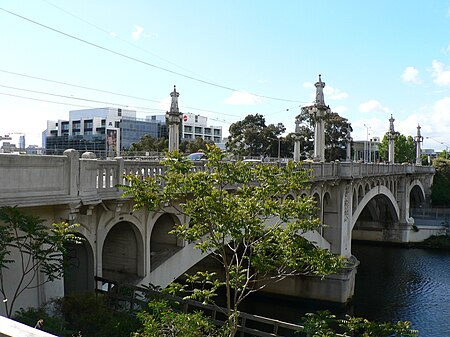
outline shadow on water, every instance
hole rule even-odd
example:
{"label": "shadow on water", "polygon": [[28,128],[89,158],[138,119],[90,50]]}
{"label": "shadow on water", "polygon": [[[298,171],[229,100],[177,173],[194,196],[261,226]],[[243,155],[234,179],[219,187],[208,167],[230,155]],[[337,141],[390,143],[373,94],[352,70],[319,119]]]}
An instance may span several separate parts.
{"label": "shadow on water", "polygon": [[346,305],[324,302],[302,300],[258,293],[247,299],[240,309],[244,312],[259,315],[298,324],[305,313],[327,310],[339,317],[343,317],[347,314],[372,320],[395,322],[401,320],[407,320],[412,322],[412,328],[420,330],[420,337],[443,337],[450,336],[450,251],[445,251],[418,249],[411,249],[398,247],[369,245],[360,243],[353,243],[353,253],[361,263],[358,269],[355,290],[355,295],[352,301]]}

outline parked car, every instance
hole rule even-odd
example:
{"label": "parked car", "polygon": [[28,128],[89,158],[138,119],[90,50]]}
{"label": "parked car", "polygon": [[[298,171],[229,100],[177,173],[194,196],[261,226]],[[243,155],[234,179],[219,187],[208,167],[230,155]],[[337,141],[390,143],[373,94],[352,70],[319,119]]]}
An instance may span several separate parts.
{"label": "parked car", "polygon": [[195,161],[202,160],[206,160],[207,158],[206,154],[202,152],[194,152],[196,153],[192,153],[187,156],[187,159]]}

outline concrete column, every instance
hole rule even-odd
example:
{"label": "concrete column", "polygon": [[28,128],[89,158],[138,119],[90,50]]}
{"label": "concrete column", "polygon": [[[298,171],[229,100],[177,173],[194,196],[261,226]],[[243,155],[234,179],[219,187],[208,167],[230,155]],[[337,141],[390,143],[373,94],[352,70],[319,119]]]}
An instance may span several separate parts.
{"label": "concrete column", "polygon": [[301,143],[300,139],[297,138],[297,136],[295,136],[294,141],[294,149],[293,158],[294,162],[299,162],[301,159]]}
{"label": "concrete column", "polygon": [[178,104],[178,100],[179,94],[176,90],[176,88],[174,85],[174,91],[170,95],[172,99],[170,111],[166,113],[166,116],[169,127],[169,149],[168,147],[169,152],[175,151],[179,151],[179,144],[180,134],[179,130],[181,121],[181,115],[182,115],[179,111]]}
{"label": "concrete column", "polygon": [[417,127],[417,134],[415,138],[416,146],[416,165],[422,165],[421,154],[421,143],[423,140],[423,136],[421,136],[420,128],[421,129],[420,125],[419,124]]}
{"label": "concrete column", "polygon": [[65,180],[69,182],[69,196],[78,196],[78,192],[80,179],[79,164],[79,152],[73,149],[69,149],[64,151],[64,155],[68,157],[68,162],[67,179]]}
{"label": "concrete column", "polygon": [[395,149],[395,145],[393,137],[392,139],[389,139],[388,148],[388,159],[389,163],[394,164],[395,160],[394,155]]}

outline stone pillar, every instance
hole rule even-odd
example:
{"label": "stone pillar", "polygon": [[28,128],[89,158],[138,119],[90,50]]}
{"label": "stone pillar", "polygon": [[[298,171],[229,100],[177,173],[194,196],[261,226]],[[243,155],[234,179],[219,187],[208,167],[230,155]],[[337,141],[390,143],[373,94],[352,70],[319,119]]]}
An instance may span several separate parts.
{"label": "stone pillar", "polygon": [[316,98],[314,102],[314,105],[304,108],[308,113],[315,124],[314,133],[314,154],[313,161],[325,161],[325,123],[324,118],[326,114],[330,112],[329,107],[325,105],[324,98],[323,88],[325,87],[325,83],[321,81],[321,75],[319,75],[319,81],[315,83],[316,91]]}
{"label": "stone pillar", "polygon": [[395,160],[394,156],[395,150],[395,140],[398,136],[398,132],[395,132],[394,127],[394,122],[395,120],[391,113],[391,118],[389,119],[390,125],[387,135],[389,143],[388,144],[388,157],[389,163],[394,164]]}
{"label": "stone pillar", "polygon": [[350,129],[347,129],[346,142],[346,160],[347,162],[351,161],[351,144],[353,140],[353,137],[352,139]]}
{"label": "stone pillar", "polygon": [[296,124],[295,131],[295,135],[293,136],[294,142],[294,147],[293,158],[294,162],[299,162],[301,159],[301,144],[302,136],[299,134],[300,130],[300,121],[298,117],[297,116],[295,123]]}
{"label": "stone pillar", "polygon": [[419,124],[417,127],[417,134],[415,138],[416,146],[416,165],[422,165],[421,154],[421,142],[423,142],[423,136],[421,136],[421,131],[420,133],[421,128]]}
{"label": "stone pillar", "polygon": [[181,121],[181,115],[182,115],[179,111],[178,104],[178,100],[179,94],[176,90],[176,86],[174,86],[174,91],[170,95],[172,98],[171,104],[170,111],[166,112],[166,116],[169,127],[169,145],[168,149],[170,153],[175,150],[179,151],[179,144],[180,134],[179,130]]}

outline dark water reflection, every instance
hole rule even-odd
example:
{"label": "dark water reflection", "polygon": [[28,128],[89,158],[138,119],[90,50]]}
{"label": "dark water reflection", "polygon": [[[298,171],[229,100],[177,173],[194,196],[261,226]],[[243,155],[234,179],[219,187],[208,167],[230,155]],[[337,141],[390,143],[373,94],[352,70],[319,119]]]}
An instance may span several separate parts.
{"label": "dark water reflection", "polygon": [[327,303],[308,302],[268,296],[255,296],[246,303],[242,309],[244,311],[296,323],[304,313],[327,309],[341,317],[346,313],[356,316],[379,321],[389,321],[408,320],[412,322],[414,329],[420,330],[420,337],[450,337],[450,252],[434,250],[415,249],[359,244],[354,243],[352,252],[361,262],[358,271],[356,282],[355,297],[349,306],[334,305]]}
{"label": "dark water reflection", "polygon": [[361,262],[357,275],[355,296],[353,303],[353,308],[355,315],[383,321],[410,320],[415,328],[420,330],[420,336],[427,337],[441,337],[450,336],[450,252],[434,250],[411,249],[354,244],[352,252]]}

